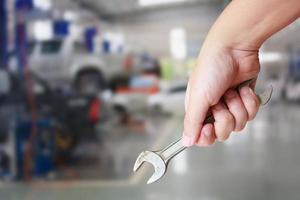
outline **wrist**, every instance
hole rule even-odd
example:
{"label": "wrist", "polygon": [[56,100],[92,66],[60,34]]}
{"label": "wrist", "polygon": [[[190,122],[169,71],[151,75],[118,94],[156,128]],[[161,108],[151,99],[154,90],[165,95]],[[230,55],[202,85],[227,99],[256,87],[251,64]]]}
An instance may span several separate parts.
{"label": "wrist", "polygon": [[233,40],[224,40],[224,38],[213,38],[209,36],[208,36],[204,42],[204,43],[201,49],[198,59],[201,59],[215,55],[223,57],[227,57],[229,59],[238,60],[242,60],[255,57],[256,58],[258,58],[259,46],[255,46],[250,43],[247,43],[237,42]]}
{"label": "wrist", "polygon": [[219,34],[210,33],[207,37],[203,45],[203,48],[211,47],[219,49],[236,50],[246,51],[257,52],[261,46],[263,42],[263,41],[251,39],[247,39],[247,35],[239,34],[238,36],[222,34],[223,33]]}

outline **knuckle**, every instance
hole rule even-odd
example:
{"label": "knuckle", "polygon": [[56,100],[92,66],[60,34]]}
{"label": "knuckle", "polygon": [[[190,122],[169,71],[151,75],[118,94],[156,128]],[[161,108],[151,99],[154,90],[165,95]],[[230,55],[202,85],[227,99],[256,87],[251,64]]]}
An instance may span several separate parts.
{"label": "knuckle", "polygon": [[213,106],[211,105],[215,105],[219,102],[219,98],[211,92],[213,90],[209,89],[211,87],[206,88],[208,89],[203,89],[203,93],[204,97],[209,104],[209,105]]}
{"label": "knuckle", "polygon": [[249,99],[249,102],[250,106],[254,108],[255,109],[259,107],[259,101],[257,97],[255,96],[253,96],[253,97]]}
{"label": "knuckle", "polygon": [[238,95],[236,91],[233,90],[229,90],[225,93],[224,98],[225,96],[225,101],[229,103],[234,102],[238,99]]}
{"label": "knuckle", "polygon": [[234,131],[238,131],[236,132],[241,131],[244,129],[245,125],[245,123],[238,123],[240,124],[236,124],[236,126],[234,130]]}
{"label": "knuckle", "polygon": [[232,127],[227,127],[227,125],[225,124],[221,125],[216,125],[216,129],[215,133],[216,137],[219,141],[224,141],[228,139],[230,134],[233,129],[233,127],[231,128]]}
{"label": "knuckle", "polygon": [[223,115],[223,119],[224,123],[228,124],[229,125],[235,124],[234,123],[235,121],[233,115],[228,112],[224,112]]}
{"label": "knuckle", "polygon": [[225,134],[224,132],[222,133],[217,135],[217,139],[222,142],[226,141],[229,137],[229,134]]}
{"label": "knuckle", "polygon": [[234,131],[237,132],[241,131],[243,128],[240,126],[236,126],[238,127],[235,127]]}
{"label": "knuckle", "polygon": [[249,98],[252,102],[253,100],[252,104],[255,104],[253,105],[258,106],[260,103],[258,98],[253,89],[250,89],[251,92],[249,92]]}
{"label": "knuckle", "polygon": [[232,115],[228,112],[224,112],[222,124],[222,125],[221,129],[220,127],[216,134],[219,141],[224,141],[228,139],[230,134],[233,130],[235,126],[235,121]]}
{"label": "knuckle", "polygon": [[246,108],[247,110],[248,116],[248,120],[253,120],[255,117],[258,111],[259,107],[260,104],[258,99],[256,98],[250,98],[252,99],[248,99]]}
{"label": "knuckle", "polygon": [[254,119],[257,113],[258,112],[251,112],[253,113],[249,113],[248,121],[250,121]]}
{"label": "knuckle", "polygon": [[256,101],[252,100],[254,101],[250,101],[250,103],[248,111],[248,120],[253,120],[255,117],[258,110],[259,105]]}
{"label": "knuckle", "polygon": [[246,124],[248,116],[247,117],[247,113],[246,113],[242,115],[237,119],[235,119],[235,126],[234,131],[239,131],[243,130]]}
{"label": "knuckle", "polygon": [[218,98],[208,97],[207,98],[208,103],[209,101],[209,105],[216,105],[218,103],[219,99]]}

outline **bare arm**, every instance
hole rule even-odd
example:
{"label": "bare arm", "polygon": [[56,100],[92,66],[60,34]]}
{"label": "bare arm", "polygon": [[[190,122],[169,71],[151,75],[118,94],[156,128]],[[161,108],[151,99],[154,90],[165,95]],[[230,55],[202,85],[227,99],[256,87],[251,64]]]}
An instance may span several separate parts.
{"label": "bare arm", "polygon": [[258,49],[266,39],[292,22],[300,16],[300,0],[233,0],[222,13],[211,29],[208,36],[207,41],[214,42],[220,42],[224,45],[229,45],[233,47],[237,47],[243,49]]}
{"label": "bare arm", "polygon": [[[300,14],[300,0],[233,0],[226,8],[217,20],[211,29],[204,43],[199,55],[197,66],[189,81],[185,102],[186,113],[184,123],[183,142],[185,146],[190,146],[194,144],[205,146],[212,144],[217,139],[223,141],[227,139],[232,131],[239,131],[243,129],[248,121],[254,118],[258,110],[259,105],[258,100],[253,91],[254,86],[242,88],[240,91],[231,90],[232,86],[247,80],[257,77],[260,67],[258,56],[258,50],[264,41],[272,35],[298,18]],[[215,120],[214,124],[209,124],[203,125],[203,121],[209,109],[211,110]]]}

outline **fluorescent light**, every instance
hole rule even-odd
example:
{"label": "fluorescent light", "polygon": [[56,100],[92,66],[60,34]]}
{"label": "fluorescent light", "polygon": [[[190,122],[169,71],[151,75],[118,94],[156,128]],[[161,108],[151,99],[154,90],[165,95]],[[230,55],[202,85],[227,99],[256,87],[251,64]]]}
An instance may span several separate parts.
{"label": "fluorescent light", "polygon": [[50,10],[52,6],[52,0],[34,0],[34,6],[42,10]]}
{"label": "fluorescent light", "polygon": [[184,29],[182,28],[175,28],[170,31],[170,48],[172,57],[176,59],[185,59],[186,57],[187,52],[186,47],[186,33]]}
{"label": "fluorescent light", "polygon": [[177,3],[187,1],[185,0],[139,0],[138,2],[139,6],[145,7],[148,6],[166,5],[167,4]]}
{"label": "fluorescent light", "polygon": [[43,21],[38,21],[34,22],[34,27],[33,27],[35,39],[38,40],[47,40],[52,38],[53,36],[52,22],[49,20],[41,20]]}
{"label": "fluorescent light", "polygon": [[63,18],[69,21],[76,21],[78,18],[78,16],[76,12],[72,11],[66,11],[63,16],[65,17]]}
{"label": "fluorescent light", "polygon": [[276,52],[262,52],[259,54],[259,58],[260,62],[277,62],[282,60],[283,58],[284,60],[284,55],[282,53]]}

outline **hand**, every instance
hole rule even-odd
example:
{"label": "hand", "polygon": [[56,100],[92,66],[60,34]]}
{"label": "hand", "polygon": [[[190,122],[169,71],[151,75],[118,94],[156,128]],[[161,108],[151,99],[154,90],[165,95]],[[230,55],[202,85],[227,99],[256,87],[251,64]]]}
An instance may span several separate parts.
{"label": "hand", "polygon": [[[239,131],[243,129],[248,121],[254,118],[258,110],[259,102],[253,91],[255,83],[249,87],[245,87],[237,92],[231,88],[247,80],[256,78],[259,72],[258,49],[269,37],[295,20],[300,17],[300,0],[294,0],[282,1],[278,0],[235,0],[230,3],[221,14],[209,31],[199,56],[198,64],[189,81],[185,102],[186,112],[184,123],[183,143],[186,147],[195,144],[206,146],[212,144],[216,139],[223,141],[227,139],[232,131]],[[207,112],[212,112],[215,119],[214,124],[203,124]],[[250,11],[255,9],[255,13]]]}
{"label": "hand", "polygon": [[[256,78],[259,72],[260,67],[257,50],[245,50],[229,48],[221,48],[211,44],[204,46],[200,53],[197,66],[189,79],[185,101],[185,107],[186,113],[184,121],[183,144],[189,146],[196,144],[200,146],[207,146],[213,144],[215,140],[224,141],[229,137],[232,131],[241,131],[245,126],[248,121],[254,118],[259,108],[259,100],[253,91],[255,82],[249,86],[245,86],[238,91],[231,89],[239,84],[247,80]],[[215,120],[213,124],[202,124],[208,112],[211,112]]]}

